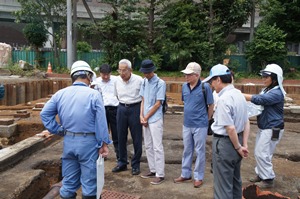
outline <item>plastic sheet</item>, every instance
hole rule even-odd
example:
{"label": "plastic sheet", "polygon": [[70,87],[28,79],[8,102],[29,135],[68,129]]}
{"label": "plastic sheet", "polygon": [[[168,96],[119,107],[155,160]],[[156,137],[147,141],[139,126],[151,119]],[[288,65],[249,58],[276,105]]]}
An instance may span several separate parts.
{"label": "plastic sheet", "polygon": [[101,195],[103,189],[104,183],[104,159],[100,154],[98,159],[97,160],[97,164],[96,162],[97,166],[97,199],[99,199]]}

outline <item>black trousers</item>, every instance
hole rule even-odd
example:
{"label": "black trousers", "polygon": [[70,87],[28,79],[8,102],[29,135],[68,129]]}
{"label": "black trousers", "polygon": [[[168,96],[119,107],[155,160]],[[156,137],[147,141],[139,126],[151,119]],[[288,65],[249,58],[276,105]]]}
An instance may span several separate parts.
{"label": "black trousers", "polygon": [[131,164],[132,168],[139,169],[140,169],[140,161],[142,153],[142,126],[140,122],[140,103],[136,103],[133,105],[129,106],[125,106],[121,104],[119,104],[117,112],[117,121],[118,141],[119,157],[118,166],[122,167],[127,165],[127,157],[128,159],[127,150],[127,146],[128,128],[129,128],[131,135],[133,143],[134,150],[134,154],[131,160]]}
{"label": "black trousers", "polygon": [[114,150],[116,154],[116,158],[119,159],[118,141],[117,123],[117,106],[105,106],[106,116],[108,128],[110,129],[112,137],[113,144],[114,146]]}

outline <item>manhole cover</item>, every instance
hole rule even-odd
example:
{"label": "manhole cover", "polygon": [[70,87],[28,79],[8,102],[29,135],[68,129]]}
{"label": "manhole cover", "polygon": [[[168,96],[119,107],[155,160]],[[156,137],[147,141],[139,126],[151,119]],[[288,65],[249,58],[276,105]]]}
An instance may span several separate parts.
{"label": "manhole cover", "polygon": [[138,196],[132,195],[120,192],[105,190],[104,189],[101,195],[101,199],[139,199],[142,197]]}

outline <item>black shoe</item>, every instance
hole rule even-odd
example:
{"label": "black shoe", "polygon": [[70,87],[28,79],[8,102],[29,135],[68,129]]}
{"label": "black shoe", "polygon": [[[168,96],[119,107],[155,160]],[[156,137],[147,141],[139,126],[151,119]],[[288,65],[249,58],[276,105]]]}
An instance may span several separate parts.
{"label": "black shoe", "polygon": [[139,175],[140,173],[140,169],[136,168],[133,168],[132,171],[132,175]]}
{"label": "black shoe", "polygon": [[112,169],[112,172],[116,173],[120,172],[125,171],[127,170],[127,166],[126,165],[124,166],[117,166]]}

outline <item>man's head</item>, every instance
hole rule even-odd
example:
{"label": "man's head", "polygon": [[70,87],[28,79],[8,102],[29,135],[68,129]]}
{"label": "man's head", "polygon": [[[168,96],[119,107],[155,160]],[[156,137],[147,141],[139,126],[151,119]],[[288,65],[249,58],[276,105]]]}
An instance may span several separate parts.
{"label": "man's head", "polygon": [[154,72],[156,68],[153,62],[151,61],[153,60],[145,59],[147,60],[143,60],[141,64],[141,67],[139,71],[142,72],[147,79],[151,79],[154,75]]}
{"label": "man's head", "polygon": [[185,76],[187,83],[193,84],[197,82],[199,80],[201,73],[201,67],[198,63],[194,62],[190,62],[186,67],[185,70],[180,71],[185,74]]}
{"label": "man's head", "polygon": [[108,82],[110,79],[111,71],[112,71],[111,67],[107,64],[102,64],[100,67],[100,75],[102,79],[104,82]]}
{"label": "man's head", "polygon": [[217,93],[228,84],[231,84],[232,82],[232,74],[228,67],[224,65],[220,64],[213,66],[210,71],[210,75],[202,81],[205,82],[209,82],[216,91]]}
{"label": "man's head", "polygon": [[72,79],[72,82],[76,81],[78,79],[84,79],[88,80],[88,85],[92,80],[92,76],[93,78],[94,73],[89,65],[89,64],[84,61],[79,60],[79,61],[74,62],[72,66],[71,65],[71,70],[70,74]]}
{"label": "man's head", "polygon": [[120,75],[120,76],[123,80],[124,81],[128,81],[130,79],[132,70],[132,65],[130,61],[126,59],[123,59],[119,61],[119,63],[118,70],[117,70]]}

